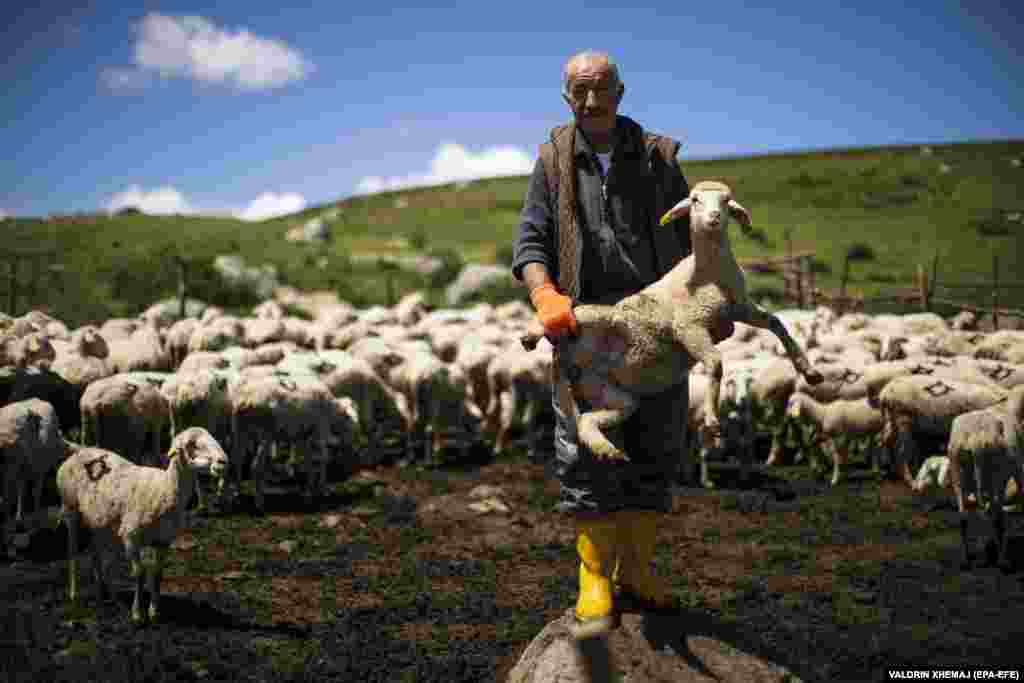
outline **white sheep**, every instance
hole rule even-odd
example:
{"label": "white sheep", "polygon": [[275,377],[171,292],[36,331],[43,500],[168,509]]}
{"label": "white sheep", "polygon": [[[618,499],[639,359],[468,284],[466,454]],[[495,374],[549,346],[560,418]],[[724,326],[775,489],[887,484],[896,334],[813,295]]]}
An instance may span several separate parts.
{"label": "white sheep", "polygon": [[[866,397],[855,399],[837,399],[827,402],[822,402],[807,394],[797,391],[791,395],[787,412],[792,419],[806,419],[812,422],[817,429],[818,436],[816,445],[827,447],[833,461],[833,470],[830,483],[834,487],[844,478],[849,456],[848,452],[851,440],[855,438],[871,438],[880,433],[884,424],[881,410],[869,403]],[[844,438],[840,446],[840,436]]]}
{"label": "white sheep", "polygon": [[163,332],[151,321],[137,328],[127,337],[112,340],[108,339],[109,361],[115,372],[148,371],[169,371],[172,367],[171,354],[164,348]]}
{"label": "white sheep", "polygon": [[55,409],[47,402],[37,399],[29,399],[0,407],[0,469],[4,475],[5,522],[12,521],[11,511],[16,499],[17,507],[14,519],[19,521],[23,519],[25,508],[24,500],[27,485],[32,484],[34,509],[37,515],[40,511],[42,490],[46,474],[66,456],[65,445]]}
{"label": "white sheep", "polygon": [[539,417],[551,411],[551,386],[550,377],[552,358],[552,348],[545,338],[532,352],[509,347],[493,357],[487,367],[488,401],[484,411],[485,419],[485,431],[493,437],[493,453],[500,456],[508,447],[511,430],[517,420],[526,428],[528,454],[532,457],[536,452],[539,433],[537,421]]}
{"label": "white sheep", "polygon": [[325,483],[331,415],[335,412],[334,398],[324,384],[312,374],[290,374],[280,369],[266,366],[253,366],[242,372],[241,377],[232,387],[232,431],[233,439],[232,460],[236,472],[240,475],[248,454],[253,453],[251,469],[256,485],[256,508],[264,510],[264,490],[266,470],[276,454],[278,442],[289,444],[293,450],[298,446],[305,446],[306,484],[302,491],[308,504]]}
{"label": "white sheep", "polygon": [[975,348],[973,354],[975,358],[996,360],[1016,364],[1024,364],[1024,330],[998,330],[986,336]]}
{"label": "white sheep", "polygon": [[967,532],[968,520],[962,480],[965,461],[973,460],[978,503],[987,502],[993,527],[993,535],[988,547],[989,562],[997,565],[1005,571],[1011,569],[1007,554],[1006,520],[1003,506],[1008,480],[1014,478],[1018,493],[1024,490],[1024,435],[1024,386],[1011,390],[1006,403],[961,414],[953,420],[947,449],[950,465],[950,475],[959,512],[964,568],[970,568],[973,561]]}
{"label": "white sheep", "polygon": [[[559,340],[556,370],[561,403],[578,429],[579,440],[599,459],[624,459],[626,454],[606,437],[605,430],[620,425],[638,408],[637,396],[656,394],[687,381],[691,367],[700,360],[708,370],[711,381],[706,397],[704,439],[713,440],[721,433],[718,411],[723,365],[711,332],[726,321],[739,321],[772,331],[783,343],[794,367],[813,382],[821,377],[778,318],[748,300],[743,273],[732,252],[727,233],[729,218],[735,218],[748,233],[751,228],[749,213],[733,199],[730,187],[718,182],[705,181],[697,184],[686,198],[661,217],[661,225],[689,214],[693,252],[657,281],[613,306],[581,305],[574,308],[578,334],[573,338]],[[533,321],[522,341],[530,349],[544,333],[539,321]],[[594,409],[580,413],[575,398],[585,399]]]}
{"label": "white sheep", "polygon": [[435,462],[444,440],[458,441],[461,457],[467,453],[482,415],[467,393],[468,379],[460,367],[443,361],[431,354],[408,354],[402,363],[392,368],[386,381],[396,393],[405,399],[398,404],[405,420],[408,436],[406,454],[410,461],[415,460],[417,447],[425,445],[427,462]]}
{"label": "white sheep", "polygon": [[[230,388],[231,383],[239,381],[240,375],[237,371],[223,370],[204,370],[189,374],[179,372],[169,378],[158,390],[167,402],[172,438],[185,429],[191,427],[203,427],[222,444],[229,444],[231,437],[231,411],[232,407]],[[197,494],[199,508],[205,508],[207,503],[202,481],[197,479]],[[224,503],[225,487],[229,472],[217,482],[218,497]]]}
{"label": "white sheep", "polygon": [[[118,373],[91,383],[87,386],[80,399],[81,423],[81,442],[86,445],[90,443],[145,459],[139,463],[156,462],[161,452],[161,436],[169,418],[169,411],[166,400],[160,393],[159,387],[144,376],[132,376],[136,373]],[[142,455],[147,437],[152,439],[152,460]]]}
{"label": "white sheep", "polygon": [[1009,393],[1000,388],[928,376],[913,375],[895,378],[884,386],[877,396],[868,395],[872,405],[881,409],[884,416],[884,424],[880,439],[884,447],[893,449],[897,473],[909,486],[913,486],[914,478],[910,467],[918,464],[919,440],[931,438],[942,441],[944,451],[954,418],[964,413],[989,407],[1005,399]]}
{"label": "white sheep", "polygon": [[107,359],[109,354],[108,346],[96,327],[92,326],[84,326],[74,331],[66,348],[59,351],[49,368],[80,391],[84,391],[87,385],[96,380],[111,376],[114,372],[113,367]]}
{"label": "white sheep", "polygon": [[9,366],[23,369],[30,366],[48,367],[56,356],[56,352],[47,335],[41,332],[30,332],[22,336],[6,335],[0,339],[0,367]]}
{"label": "white sheep", "polygon": [[[195,488],[195,473],[201,471],[218,476],[227,465],[227,458],[222,448],[210,434],[201,428],[190,428],[177,436],[172,443],[165,468],[139,466],[114,452],[98,448],[78,448],[57,470],[56,481],[62,504],[62,517],[68,529],[68,597],[73,604],[79,599],[77,555],[79,526],[83,525],[92,531],[93,569],[102,599],[107,598],[106,557],[109,550],[121,546],[130,564],[135,587],[130,619],[137,623],[144,619],[141,603],[143,585],[148,574],[150,599],[148,614],[150,621],[158,621],[161,578],[169,547],[188,520],[186,509]],[[147,563],[142,554],[148,548],[155,552],[155,560]]]}
{"label": "white sheep", "polygon": [[393,392],[368,361],[342,350],[323,350],[319,355],[332,364],[333,369],[321,379],[336,398],[348,398],[353,402],[358,420],[358,432],[366,443],[359,457],[362,464],[371,465],[379,464],[383,457],[381,446],[391,435],[404,434],[404,423]]}
{"label": "white sheep", "polygon": [[[696,459],[699,465],[699,484],[707,489],[717,487],[709,475],[709,459],[715,459],[724,454],[731,454],[740,466],[740,482],[749,481],[752,466],[756,461],[755,444],[755,421],[753,407],[754,399],[752,391],[756,371],[754,366],[731,367],[723,377],[719,406],[719,411],[722,418],[722,436],[720,444],[713,448],[698,443],[696,439],[687,439],[691,449],[697,451]],[[705,398],[711,379],[705,375],[691,375],[689,389],[688,434],[697,434],[705,421]]]}

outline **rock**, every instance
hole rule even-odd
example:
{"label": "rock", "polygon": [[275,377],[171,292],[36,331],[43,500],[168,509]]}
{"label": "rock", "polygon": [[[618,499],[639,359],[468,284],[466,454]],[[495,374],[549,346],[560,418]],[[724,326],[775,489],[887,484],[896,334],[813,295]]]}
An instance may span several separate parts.
{"label": "rock", "polygon": [[468,498],[476,500],[502,496],[505,492],[499,487],[483,484],[474,487],[468,494]]}
{"label": "rock", "polygon": [[321,520],[318,525],[323,528],[332,529],[336,528],[341,522],[343,518],[342,515],[336,513],[332,513],[324,516]]}
{"label": "rock", "polygon": [[492,497],[469,504],[468,508],[473,511],[482,514],[493,512],[506,513],[510,512],[510,508],[498,498]]}
{"label": "rock", "polygon": [[270,299],[279,285],[277,267],[269,263],[258,267],[247,267],[244,260],[239,254],[221,254],[216,257],[213,264],[213,268],[227,284],[237,288],[250,290],[260,299]]}
{"label": "rock", "polygon": [[455,306],[491,284],[513,280],[510,268],[503,266],[470,263],[464,266],[455,280],[446,288],[446,298],[448,305]]}
{"label": "rock", "polygon": [[[548,624],[527,648],[506,679],[507,683],[545,683],[551,681],[566,683],[585,683],[618,680],[633,683],[682,683],[772,681],[796,683],[801,680],[786,668],[754,652],[758,645],[748,646],[754,638],[739,633],[735,628],[698,613],[686,612],[668,616],[623,614],[621,626],[606,636],[577,641],[573,635],[574,618],[571,607],[562,617]],[[594,669],[589,674],[585,667]]]}

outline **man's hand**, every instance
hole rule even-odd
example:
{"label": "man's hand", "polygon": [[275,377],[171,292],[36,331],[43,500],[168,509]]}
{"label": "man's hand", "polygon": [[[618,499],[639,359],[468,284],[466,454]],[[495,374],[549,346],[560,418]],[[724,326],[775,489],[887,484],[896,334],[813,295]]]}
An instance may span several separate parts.
{"label": "man's hand", "polygon": [[554,285],[549,282],[534,288],[530,293],[530,299],[537,313],[537,318],[543,327],[546,336],[554,338],[567,334],[576,334],[577,323],[572,310],[572,302],[570,298],[558,292]]}

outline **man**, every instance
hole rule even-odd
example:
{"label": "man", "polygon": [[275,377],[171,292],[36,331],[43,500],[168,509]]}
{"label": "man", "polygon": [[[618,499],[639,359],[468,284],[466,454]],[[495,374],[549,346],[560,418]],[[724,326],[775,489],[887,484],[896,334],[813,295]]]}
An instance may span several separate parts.
{"label": "man", "polygon": [[[688,220],[660,228],[658,218],[690,192],[677,161],[678,141],[645,133],[637,123],[617,113],[625,89],[616,65],[607,54],[587,51],[573,56],[564,66],[562,95],[574,115],[569,124],[555,128],[541,148],[522,210],[520,231],[514,249],[513,274],[525,283],[546,335],[553,340],[576,330],[572,306],[581,303],[613,304],[656,280],[691,251]],[[650,569],[658,517],[671,509],[670,483],[675,479],[685,440],[688,388],[686,384],[646,400],[625,425],[622,437],[629,463],[600,463],[578,443],[575,425],[570,424],[554,390],[556,468],[561,494],[557,509],[575,517],[580,584],[575,613],[581,623],[614,625],[618,612],[630,605],[651,611],[674,606],[669,589]],[[716,343],[733,332],[720,329]]]}

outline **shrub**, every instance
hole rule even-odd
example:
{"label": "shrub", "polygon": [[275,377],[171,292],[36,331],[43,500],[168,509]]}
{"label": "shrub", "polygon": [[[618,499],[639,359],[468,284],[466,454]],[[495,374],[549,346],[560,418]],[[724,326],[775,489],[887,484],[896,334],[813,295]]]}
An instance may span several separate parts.
{"label": "shrub", "polygon": [[[1000,211],[994,211],[986,215],[975,221],[975,227],[978,234],[988,237],[1010,235],[1014,227],[1012,223],[1008,221],[1004,213]],[[1019,230],[1020,224],[1016,224]]]}
{"label": "shrub", "polygon": [[142,211],[137,207],[133,206],[130,206],[119,209],[115,214],[117,216],[135,216],[142,215]]}
{"label": "shrub", "polygon": [[828,185],[832,182],[828,178],[817,176],[813,176],[805,170],[797,175],[789,178],[788,183],[794,186],[805,188],[813,188]]}
{"label": "shrub", "polygon": [[846,255],[850,261],[869,261],[874,260],[875,256],[873,249],[869,245],[862,243],[854,243],[847,248]]}
{"label": "shrub", "polygon": [[407,236],[407,241],[412,248],[418,251],[422,251],[426,249],[428,242],[428,238],[426,230],[422,227],[418,227]]}
{"label": "shrub", "polygon": [[514,249],[512,244],[501,244],[496,249],[496,262],[502,265],[511,266],[514,259]]}
{"label": "shrub", "polygon": [[461,255],[458,251],[450,247],[432,249],[428,255],[439,259],[442,263],[441,267],[432,273],[429,278],[429,286],[432,288],[439,288],[444,287],[453,282],[461,271],[464,265],[464,261]]}
{"label": "shrub", "polygon": [[827,263],[817,258],[812,256],[810,260],[810,271],[817,274],[828,274],[832,272],[831,266]]}

